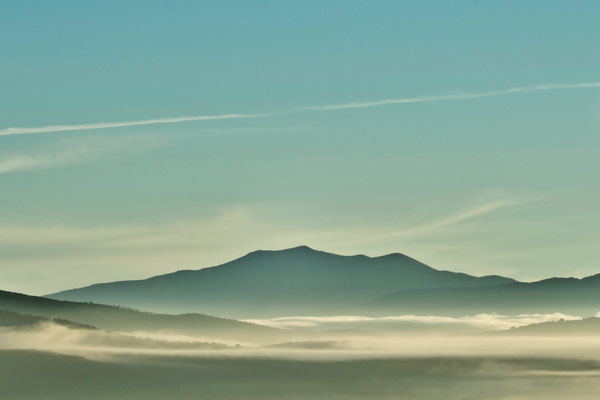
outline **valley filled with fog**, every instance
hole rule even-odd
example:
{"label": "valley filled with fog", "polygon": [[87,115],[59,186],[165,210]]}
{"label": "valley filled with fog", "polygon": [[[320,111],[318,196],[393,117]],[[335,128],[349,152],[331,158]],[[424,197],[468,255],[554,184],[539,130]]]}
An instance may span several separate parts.
{"label": "valley filled with fog", "polygon": [[269,341],[251,336],[234,340],[164,331],[111,332],[82,326],[71,326],[50,320],[0,328],[0,385],[7,398],[32,399],[42,398],[51,399],[77,398],[118,399],[125,393],[132,399],[197,398],[248,399],[354,399],[359,398],[382,399],[595,399],[600,382],[600,336],[588,335],[558,336],[553,334],[531,336],[518,334],[518,330],[489,330],[485,324],[469,331],[448,329],[446,321],[428,321],[426,331],[414,325],[408,331],[392,327],[384,329],[350,321],[347,317],[342,326],[322,324],[317,327],[284,328]]}

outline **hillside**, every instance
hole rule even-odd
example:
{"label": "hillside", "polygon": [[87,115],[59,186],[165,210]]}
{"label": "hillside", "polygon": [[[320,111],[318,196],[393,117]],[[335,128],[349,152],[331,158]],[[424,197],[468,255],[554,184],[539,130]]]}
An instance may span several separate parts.
{"label": "hillside", "polygon": [[515,281],[497,276],[476,277],[460,273],[437,270],[407,256],[396,253],[373,258],[362,255],[342,256],[315,250],[305,246],[279,251],[257,251],[222,265],[198,270],[184,270],[143,280],[126,281],[98,284],[82,288],[60,292],[47,296],[54,299],[115,304],[160,312],[199,312],[238,318],[247,317],[351,312],[360,304],[399,290],[451,287],[487,287]]}
{"label": "hillside", "polygon": [[4,291],[0,291],[0,310],[27,314],[49,318],[65,319],[80,324],[92,325],[101,329],[113,331],[156,331],[205,336],[216,336],[233,339],[251,337],[262,337],[266,338],[279,335],[279,330],[250,323],[198,314],[186,314],[178,315],[156,314],[107,305],[62,301]]}
{"label": "hillside", "polygon": [[13,312],[2,310],[0,310],[0,327],[27,327],[46,322],[50,322],[73,329],[97,329],[90,325],[86,325],[72,322],[68,320],[56,318],[49,318]]}

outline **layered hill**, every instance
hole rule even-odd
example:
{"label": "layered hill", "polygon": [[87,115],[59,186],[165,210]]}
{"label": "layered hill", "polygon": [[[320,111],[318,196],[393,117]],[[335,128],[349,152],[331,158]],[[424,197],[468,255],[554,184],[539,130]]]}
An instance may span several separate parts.
{"label": "layered hill", "polygon": [[362,304],[400,290],[452,288],[489,287],[514,282],[514,280],[498,276],[477,277],[466,274],[437,270],[405,255],[396,253],[373,258],[362,255],[344,256],[314,250],[305,246],[279,251],[257,251],[222,265],[196,270],[184,270],[143,280],[124,281],[99,284],[77,289],[65,291],[46,296],[53,299],[114,304],[161,312],[199,312],[238,318],[243,317],[344,313],[352,312]]}
{"label": "layered hill", "polygon": [[[4,291],[0,291],[0,310],[12,312],[8,313],[0,313],[0,318],[10,319],[11,323],[18,320],[33,322],[39,317],[51,318],[55,320],[67,320],[79,324],[89,325],[102,329],[112,331],[153,331],[232,339],[241,339],[257,337],[262,338],[277,337],[280,331],[276,329],[249,323],[199,314],[190,314],[174,315],[149,313],[120,307],[97,304],[62,301]],[[16,316],[12,313],[27,314],[27,316]]]}
{"label": "layered hill", "polygon": [[18,313],[4,310],[0,310],[0,327],[27,327],[46,322],[57,324],[73,329],[96,329],[94,326],[79,324],[68,320],[56,318],[50,318]]}
{"label": "layered hill", "polygon": [[[43,317],[0,310],[0,348],[4,347],[10,349],[14,344],[15,334],[25,334],[27,339],[17,341],[17,348],[29,348],[39,350],[49,350],[54,351],[58,349],[65,351],[86,348],[84,349],[96,348],[106,351],[110,349],[126,349],[130,352],[148,350],[208,350],[225,349],[231,347],[223,344],[188,340],[184,341],[160,340],[119,333],[104,331],[90,325],[85,325],[62,319]],[[3,336],[5,332],[9,334],[8,341]],[[51,336],[55,336],[49,343],[47,339]],[[56,326],[63,328],[63,330],[56,331]],[[73,334],[73,330],[77,330],[77,334]]]}
{"label": "layered hill", "polygon": [[375,310],[380,313],[413,313],[460,314],[464,315],[482,313],[518,314],[523,313],[551,313],[558,312],[583,316],[595,315],[600,309],[600,274],[580,279],[574,278],[552,278],[531,283],[513,282],[490,287],[452,288],[444,288],[420,290],[401,290],[373,301],[365,305],[364,310]]}

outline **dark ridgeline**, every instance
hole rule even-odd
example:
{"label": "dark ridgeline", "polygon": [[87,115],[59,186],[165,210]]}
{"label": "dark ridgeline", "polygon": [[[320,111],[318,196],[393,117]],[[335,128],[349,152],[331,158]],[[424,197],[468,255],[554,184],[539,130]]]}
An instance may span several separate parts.
{"label": "dark ridgeline", "polygon": [[250,337],[261,337],[267,339],[280,334],[278,329],[271,328],[234,320],[199,314],[186,314],[178,315],[156,314],[116,306],[55,300],[0,290],[0,325],[12,326],[27,325],[49,320],[73,328],[82,328],[93,329],[93,327],[111,331],[159,331],[163,332],[196,335],[217,336],[227,339],[234,339],[239,340]]}
{"label": "dark ridgeline", "polygon": [[[9,327],[13,328],[18,327],[29,327],[37,325],[41,323],[50,322],[73,329],[86,329],[95,330],[96,328],[90,325],[81,324],[64,319],[43,317],[29,314],[23,314],[4,310],[0,310],[0,327]],[[5,292],[0,291],[0,296],[2,296]]]}
{"label": "dark ridgeline", "polygon": [[166,312],[198,312],[238,318],[243,317],[278,316],[297,314],[320,314],[345,313],[362,311],[367,303],[400,290],[429,289],[450,287],[461,288],[494,286],[514,282],[514,280],[498,276],[476,277],[461,273],[437,270],[407,256],[397,253],[372,258],[363,255],[342,256],[314,250],[304,246],[278,251],[256,251],[223,265],[197,270],[184,270],[143,280],[125,281],[101,284],[52,294],[48,298],[77,301],[93,301],[98,303],[123,305],[148,310]]}
{"label": "dark ridgeline", "polygon": [[586,316],[595,315],[600,309],[600,274],[580,279],[574,278],[552,278],[531,283],[515,282],[490,287],[454,288],[443,288],[439,289],[399,291],[373,301],[365,308],[388,312],[392,311],[402,313],[406,312],[450,314],[500,313],[507,314],[530,313],[551,313],[558,312]]}

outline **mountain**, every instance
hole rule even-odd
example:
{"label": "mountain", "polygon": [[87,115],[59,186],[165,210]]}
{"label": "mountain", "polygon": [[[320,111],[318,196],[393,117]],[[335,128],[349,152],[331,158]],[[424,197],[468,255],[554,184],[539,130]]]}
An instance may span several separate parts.
{"label": "mountain", "polygon": [[0,327],[27,327],[42,323],[49,322],[64,326],[73,329],[96,329],[94,326],[79,324],[68,320],[55,318],[49,318],[43,317],[0,310]]}
{"label": "mountain", "polygon": [[[0,340],[3,339],[2,334],[7,332],[12,333],[48,334],[48,329],[52,330],[54,324],[69,330],[62,331],[61,337],[63,346],[95,346],[103,348],[122,348],[130,351],[147,349],[164,350],[172,349],[177,350],[212,350],[229,348],[229,346],[222,344],[197,341],[171,341],[159,340],[99,330],[93,326],[80,324],[62,319],[42,317],[0,310],[0,328],[9,328],[9,330],[0,330]],[[70,333],[74,330],[80,330],[75,336]],[[57,335],[56,330],[52,334]]]}
{"label": "mountain", "polygon": [[569,313],[581,316],[588,316],[596,314],[600,309],[600,274],[580,279],[574,278],[552,278],[531,283],[513,282],[491,287],[451,288],[400,291],[384,296],[365,305],[364,310],[376,310],[381,313],[416,313],[457,314],[462,315],[494,312],[504,314],[535,313],[552,313],[556,312]]}
{"label": "mountain", "polygon": [[[96,304],[61,301],[0,290],[0,310],[31,315],[22,318],[44,317],[72,321],[78,324],[91,325],[101,329],[113,331],[155,331],[213,337],[217,336],[228,339],[242,339],[250,337],[258,337],[267,338],[279,335],[280,330],[250,323],[198,314],[169,315],[148,313],[126,308]],[[0,318],[6,317],[14,319],[14,316],[0,314]]]}
{"label": "mountain", "polygon": [[148,310],[174,312],[198,312],[235,317],[281,316],[285,315],[343,313],[352,312],[358,305],[399,290],[451,287],[488,287],[515,281],[501,276],[474,277],[466,274],[437,270],[407,256],[396,253],[373,258],[362,255],[344,256],[314,250],[304,246],[279,251],[256,251],[223,265],[197,270],[184,270],[143,280],[124,281],[99,284],[52,294],[46,297],[55,299],[116,304]]}

